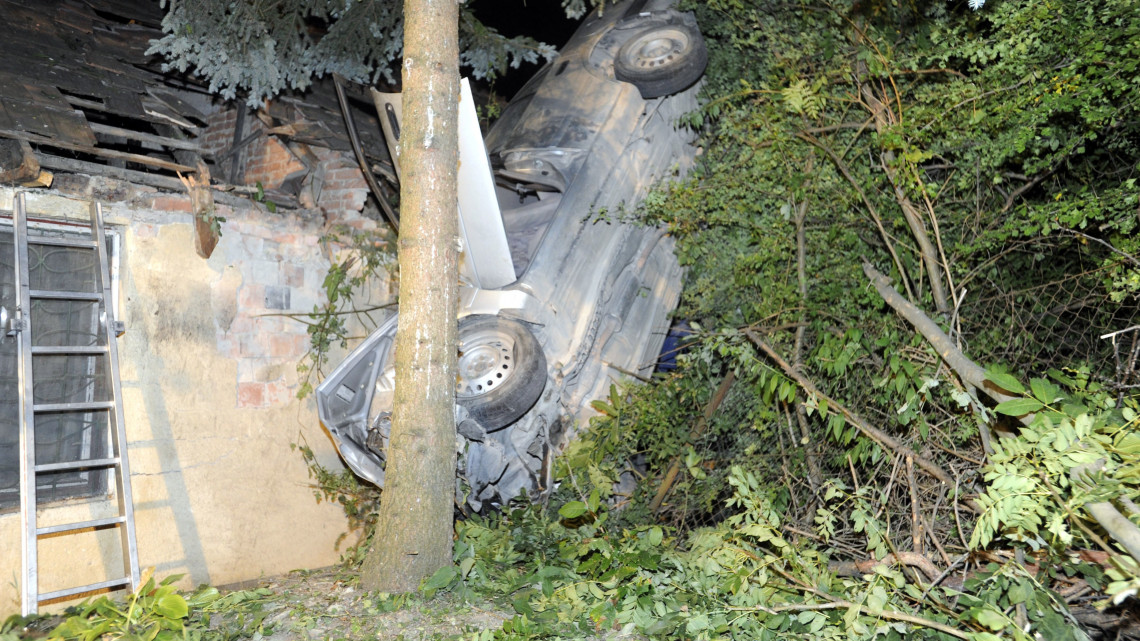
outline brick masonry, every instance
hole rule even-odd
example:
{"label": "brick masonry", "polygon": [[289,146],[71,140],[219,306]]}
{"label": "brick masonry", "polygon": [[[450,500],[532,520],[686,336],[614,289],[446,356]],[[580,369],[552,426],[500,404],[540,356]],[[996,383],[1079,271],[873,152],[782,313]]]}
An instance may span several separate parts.
{"label": "brick masonry", "polygon": [[[236,362],[235,398],[236,408],[261,409],[288,406],[300,386],[295,367],[309,348],[307,325],[287,315],[305,315],[324,302],[323,284],[335,247],[327,247],[320,242],[331,225],[345,224],[360,230],[377,226],[375,222],[361,215],[367,196],[367,185],[352,155],[313,147],[326,176],[316,210],[267,210],[263,205],[251,202],[246,206],[216,205],[217,214],[223,217],[222,238],[209,263],[228,275],[211,284],[211,295],[231,309],[224,320],[215,322],[214,337],[217,356]],[[139,242],[160,237],[167,225],[188,225],[192,220],[190,199],[186,194],[172,193],[98,177],[61,182],[65,195],[101,200],[128,220],[129,236]],[[246,183],[260,182],[268,188],[278,186],[285,176],[305,168],[279,139],[264,136],[244,150]],[[235,111],[229,110],[213,114],[201,139],[205,153],[216,156],[232,146]],[[263,125],[250,115],[245,122]],[[101,197],[114,193],[114,203]],[[378,287],[386,295],[387,283]]]}
{"label": "brick masonry", "polygon": [[[352,153],[311,147],[321,164],[316,174],[323,174],[323,183],[313,186],[319,194],[315,204],[329,221],[346,224],[358,229],[367,229],[375,226],[374,222],[358,215],[363,210],[368,194],[368,185]],[[244,168],[243,184],[251,186],[261,183],[265,189],[277,189],[289,178],[305,171],[305,166],[281,139],[275,136],[264,135],[250,143],[237,155]],[[209,115],[206,129],[200,139],[204,155],[214,158],[227,169],[229,163],[222,163],[223,157],[232,147],[237,119],[236,108],[226,108]],[[266,126],[252,114],[247,114],[242,136],[258,131],[266,131]]]}

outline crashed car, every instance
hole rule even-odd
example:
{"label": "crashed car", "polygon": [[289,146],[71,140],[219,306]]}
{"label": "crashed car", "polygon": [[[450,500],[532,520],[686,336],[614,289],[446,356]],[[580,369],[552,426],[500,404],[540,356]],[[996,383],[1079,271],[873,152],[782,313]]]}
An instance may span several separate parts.
{"label": "crashed car", "polygon": [[[670,2],[638,0],[607,7],[587,18],[561,52],[520,90],[482,141],[467,91],[460,103],[459,213],[462,241],[456,421],[460,444],[458,497],[472,510],[502,504],[525,491],[533,495],[549,488],[550,458],[590,414],[590,401],[604,396],[615,379],[651,375],[681,291],[682,273],[673,251],[673,241],[663,230],[621,220],[659,180],[682,175],[694,160],[693,133],[678,127],[679,117],[697,108],[696,85],[707,63],[707,53],[693,16],[670,8]],[[395,316],[390,317],[330,374],[317,389],[318,412],[345,462],[359,476],[382,487],[394,380]],[[400,96],[374,93],[386,136],[398,155]]]}

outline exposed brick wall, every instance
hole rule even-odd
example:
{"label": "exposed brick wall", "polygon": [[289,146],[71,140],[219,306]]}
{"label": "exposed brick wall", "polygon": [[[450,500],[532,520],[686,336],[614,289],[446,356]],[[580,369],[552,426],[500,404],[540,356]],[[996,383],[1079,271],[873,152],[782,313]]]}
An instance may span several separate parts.
{"label": "exposed brick wall", "polygon": [[350,214],[362,211],[368,195],[368,187],[363,174],[351,154],[323,149],[315,150],[325,169],[324,182],[317,204],[331,220],[351,224],[355,221],[359,221],[358,227],[366,222]]}
{"label": "exposed brick wall", "polygon": [[[263,136],[252,142],[244,151],[245,162],[244,167],[244,183],[250,185],[260,183],[267,189],[278,189],[285,180],[295,173],[306,171],[305,167],[279,138],[271,136]],[[264,128],[259,121],[255,127]]]}
{"label": "exposed brick wall", "polygon": [[[307,350],[309,342],[306,325],[294,319],[273,315],[292,312],[307,313],[322,299],[321,286],[329,264],[319,249],[320,228],[266,223],[267,213],[259,216],[226,223],[225,233],[239,237],[241,241],[222,248],[231,265],[241,270],[241,283],[236,292],[236,314],[228,327],[217,327],[218,352],[237,362],[237,407],[242,408],[273,407],[287,404],[296,392],[295,365]],[[289,301],[286,309],[272,308],[270,300],[273,293],[285,293]]]}
{"label": "exposed brick wall", "polygon": [[[375,227],[375,223],[360,216],[368,197],[368,186],[353,154],[346,151],[335,151],[313,146],[312,150],[322,165],[316,174],[323,174],[324,181],[320,186],[320,194],[315,204],[330,222],[347,224],[360,229]],[[244,170],[243,183],[252,186],[259,182],[267,189],[279,188],[290,176],[305,171],[305,167],[289,149],[284,140],[268,134],[259,138],[247,145],[238,156]],[[220,161],[233,144],[236,110],[232,108],[221,108],[209,116],[202,138],[202,152]],[[245,119],[245,134],[266,129],[265,125],[252,114]]]}
{"label": "exposed brick wall", "polygon": [[203,155],[220,160],[223,153],[229,150],[233,143],[233,135],[237,112],[233,109],[220,109],[208,115],[205,129],[199,139],[199,144]]}

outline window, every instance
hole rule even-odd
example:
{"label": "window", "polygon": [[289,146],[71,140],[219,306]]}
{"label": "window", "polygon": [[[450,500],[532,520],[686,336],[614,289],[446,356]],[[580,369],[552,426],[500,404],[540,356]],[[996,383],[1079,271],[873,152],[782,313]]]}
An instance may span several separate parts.
{"label": "window", "polygon": [[[105,411],[74,411],[36,414],[36,462],[40,464],[106,457],[109,451],[109,413]],[[33,357],[33,398],[36,403],[89,402],[111,400],[105,355],[37,355]],[[19,421],[20,377],[16,337],[7,336],[7,327],[0,331],[0,510],[9,510],[19,505],[19,434],[23,428]],[[87,301],[34,299],[28,319],[34,346],[89,346],[105,344],[107,338],[100,322],[99,303]],[[31,289],[95,292],[99,282],[97,256],[89,249],[28,244],[30,283]],[[107,491],[107,470],[99,469],[37,474],[37,503],[90,496]],[[0,217],[0,304],[10,316],[17,305],[18,293],[15,288],[15,248],[11,222]],[[30,234],[90,238],[89,228],[54,224],[30,224]],[[118,262],[118,235],[108,232],[112,267]]]}

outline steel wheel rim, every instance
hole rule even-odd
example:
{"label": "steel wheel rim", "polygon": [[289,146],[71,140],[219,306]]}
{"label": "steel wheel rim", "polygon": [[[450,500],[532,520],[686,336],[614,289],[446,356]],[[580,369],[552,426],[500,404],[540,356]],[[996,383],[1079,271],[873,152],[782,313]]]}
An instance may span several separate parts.
{"label": "steel wheel rim", "polygon": [[681,30],[672,28],[661,31],[656,31],[637,37],[628,48],[624,60],[629,64],[644,69],[651,69],[669,64],[685,52],[689,45],[689,39],[687,34]]}
{"label": "steel wheel rim", "polygon": [[483,396],[500,388],[511,378],[515,367],[514,342],[508,337],[498,332],[485,330],[463,338],[460,344],[457,372],[456,394],[458,398],[473,398]]}

